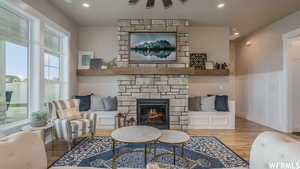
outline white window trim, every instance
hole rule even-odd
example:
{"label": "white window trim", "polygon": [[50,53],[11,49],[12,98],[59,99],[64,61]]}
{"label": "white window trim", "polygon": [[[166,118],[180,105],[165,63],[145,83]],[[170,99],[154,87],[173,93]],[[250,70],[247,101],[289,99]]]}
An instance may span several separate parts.
{"label": "white window trim", "polygon": [[0,133],[4,132],[2,131],[7,131],[19,126],[21,126],[29,123],[30,119],[30,115],[32,111],[31,104],[31,91],[32,89],[30,88],[32,79],[31,72],[31,59],[32,61],[31,54],[31,42],[30,44],[31,38],[31,26],[33,22],[32,17],[28,17],[28,15],[24,15],[18,10],[17,10],[12,6],[8,6],[5,4],[3,5],[2,3],[1,7],[8,11],[13,13],[19,17],[23,18],[23,19],[27,20],[28,24],[28,41],[23,44],[24,42],[16,40],[17,39],[8,39],[9,42],[16,43],[16,44],[20,43],[28,48],[27,55],[27,75],[28,79],[27,84],[27,119],[21,120],[14,122],[1,125],[0,126]]}

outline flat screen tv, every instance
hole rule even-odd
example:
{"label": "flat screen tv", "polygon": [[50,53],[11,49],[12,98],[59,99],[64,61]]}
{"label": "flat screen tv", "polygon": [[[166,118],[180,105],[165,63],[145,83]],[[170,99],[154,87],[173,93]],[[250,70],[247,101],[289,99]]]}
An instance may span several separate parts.
{"label": "flat screen tv", "polygon": [[175,33],[130,33],[129,36],[129,62],[132,63],[169,63],[176,62],[176,56],[177,46],[176,42],[177,38],[177,34]]}

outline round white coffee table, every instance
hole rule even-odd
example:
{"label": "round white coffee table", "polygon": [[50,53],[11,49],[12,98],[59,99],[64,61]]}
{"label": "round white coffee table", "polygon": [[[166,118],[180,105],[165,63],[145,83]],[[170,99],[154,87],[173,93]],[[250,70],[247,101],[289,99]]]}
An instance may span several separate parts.
{"label": "round white coffee table", "polygon": [[[187,160],[184,156],[184,146],[187,141],[189,141],[190,137],[189,135],[184,132],[180,131],[172,130],[162,130],[161,129],[162,133],[161,137],[157,140],[162,143],[171,144],[173,148],[173,152],[171,155],[173,155],[174,159],[174,166],[176,163],[176,156],[178,156]],[[181,155],[176,154],[176,147],[177,145],[181,145],[182,150]],[[171,154],[169,153],[159,154],[161,155],[156,156],[156,148],[155,150],[155,155],[156,157],[164,155],[169,155]]]}
{"label": "round white coffee table", "polygon": [[[116,160],[122,156],[129,153],[140,152],[144,152],[145,167],[147,164],[147,145],[150,143],[157,141],[160,137],[162,133],[160,130],[153,127],[145,126],[128,126],[130,127],[125,127],[114,130],[111,135],[113,142],[113,155],[114,153],[113,162],[113,168],[116,168],[115,163]],[[144,150],[129,151],[127,152],[121,153],[116,155],[115,150],[115,146],[116,142],[118,142],[130,144],[143,144],[145,145]]]}

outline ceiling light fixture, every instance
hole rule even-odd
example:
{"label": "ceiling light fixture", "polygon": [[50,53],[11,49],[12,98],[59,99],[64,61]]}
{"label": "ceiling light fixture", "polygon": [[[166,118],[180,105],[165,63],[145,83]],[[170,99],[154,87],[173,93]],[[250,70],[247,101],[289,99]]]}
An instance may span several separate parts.
{"label": "ceiling light fixture", "polygon": [[235,32],[234,34],[235,36],[239,36],[241,34],[239,32]]}
{"label": "ceiling light fixture", "polygon": [[225,7],[225,3],[220,3],[217,5],[217,9],[218,7],[220,9]]}
{"label": "ceiling light fixture", "polygon": [[85,2],[86,3],[82,3],[82,6],[86,8],[89,8],[90,6],[90,4]]}

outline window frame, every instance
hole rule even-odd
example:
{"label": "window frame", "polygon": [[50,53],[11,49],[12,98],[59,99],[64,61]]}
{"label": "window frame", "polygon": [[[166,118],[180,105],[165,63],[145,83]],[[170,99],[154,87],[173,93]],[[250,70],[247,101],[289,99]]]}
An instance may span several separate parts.
{"label": "window frame", "polygon": [[[46,51],[52,52],[44,47],[44,39],[45,35],[44,26],[47,25],[56,30],[61,34],[61,41],[60,46],[64,45],[63,46],[60,56],[60,74],[59,72],[60,80],[60,99],[66,99],[70,97],[70,59],[71,33],[45,16],[35,9],[31,7],[22,1],[18,0],[13,0],[9,1],[5,0],[0,3],[0,7],[7,8],[11,11],[28,19],[28,46],[28,87],[27,85],[28,113],[27,111],[28,118],[23,121],[17,121],[17,122],[0,125],[0,134],[5,132],[6,133],[29,123],[30,121],[30,117],[32,112],[45,110],[44,97],[44,88],[45,84],[44,77],[44,55]],[[31,66],[33,65],[40,65],[38,66]]]}
{"label": "window frame", "polygon": [[[0,8],[1,8],[27,21],[27,31],[28,29],[27,36],[27,41],[23,41],[21,40],[19,41],[13,37],[13,38],[4,39],[2,43],[3,43],[4,47],[4,51],[3,52],[5,53],[6,46],[5,43],[8,42],[18,45],[23,46],[27,48],[27,85],[26,89],[27,96],[26,100],[27,102],[27,106],[26,110],[27,118],[25,119],[9,123],[5,123],[0,125],[1,129],[0,131],[4,129],[10,128],[16,126],[26,123],[30,122],[31,110],[31,103],[30,105],[31,99],[31,93],[32,89],[30,88],[32,79],[31,74],[31,60],[32,62],[31,55],[31,37],[32,31],[31,26],[33,21],[32,19],[34,18],[27,16],[29,15],[25,15],[18,10],[13,7],[9,7],[9,6],[4,4],[0,4]],[[5,75],[3,76],[6,76],[6,71],[4,67],[4,71]],[[5,57],[4,59],[4,65],[5,63]],[[6,81],[5,84],[6,86]]]}

